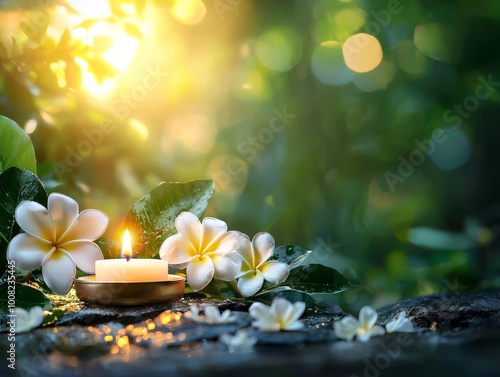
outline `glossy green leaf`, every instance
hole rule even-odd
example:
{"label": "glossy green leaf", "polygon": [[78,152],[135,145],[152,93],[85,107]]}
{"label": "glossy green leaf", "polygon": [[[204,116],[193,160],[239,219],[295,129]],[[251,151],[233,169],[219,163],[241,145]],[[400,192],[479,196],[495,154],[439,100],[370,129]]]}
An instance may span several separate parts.
{"label": "glossy green leaf", "polygon": [[47,194],[41,182],[34,174],[29,171],[13,167],[0,174],[0,276],[5,271],[6,265],[6,252],[8,243],[20,230],[15,220],[14,216],[17,205],[24,200],[30,200],[35,201],[45,206],[47,205]]}
{"label": "glossy green leaf", "polygon": [[285,286],[291,289],[312,294],[332,294],[341,292],[346,290],[350,287],[350,283],[344,276],[334,269],[318,264],[310,264],[297,267],[291,271],[289,276],[285,282],[280,286]]}
{"label": "glossy green leaf", "polygon": [[34,148],[31,140],[27,133],[13,121],[10,119],[0,115],[0,153],[3,169],[7,169],[11,167],[15,167],[28,170],[36,174],[36,161]]}
{"label": "glossy green leaf", "polygon": [[301,261],[306,257],[307,257],[310,252],[302,247],[294,245],[283,245],[285,246],[280,246],[276,248],[270,260],[277,260],[284,263],[289,264],[294,264]]}
{"label": "glossy green leaf", "polygon": [[95,242],[101,249],[103,253],[105,259],[121,258],[121,244],[114,240],[104,237],[102,237],[95,241]]}
{"label": "glossy green leaf", "polygon": [[225,281],[218,279],[213,279],[204,289],[199,292],[208,296],[209,297],[230,299],[235,298],[241,296],[237,293],[236,288],[231,282]]}
{"label": "glossy green leaf", "polygon": [[134,205],[127,215],[121,229],[121,233],[128,228],[132,237],[134,256],[147,257],[154,257],[158,255],[161,244],[167,237],[177,232],[175,225],[175,219],[181,212],[188,211],[199,217],[204,213],[214,189],[214,183],[210,180],[201,180],[184,183],[162,183],[138,201]]}
{"label": "glossy green leaf", "polygon": [[51,308],[51,303],[41,291],[33,287],[24,284],[14,283],[15,294],[11,289],[12,285],[5,283],[0,286],[0,310],[8,312],[10,311],[9,303],[9,299],[12,299],[12,295],[14,293],[14,300],[10,302],[16,307],[23,308],[27,310],[35,306],[39,306],[46,310]]}

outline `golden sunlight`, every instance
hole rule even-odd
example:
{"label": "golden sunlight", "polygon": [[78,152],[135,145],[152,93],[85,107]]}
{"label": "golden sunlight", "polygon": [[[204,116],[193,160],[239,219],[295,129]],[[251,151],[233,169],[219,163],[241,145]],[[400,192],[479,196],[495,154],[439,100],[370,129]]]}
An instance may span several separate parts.
{"label": "golden sunlight", "polygon": [[173,17],[178,21],[184,24],[189,25],[195,25],[201,22],[204,18],[206,14],[206,7],[201,0],[176,0],[170,10]]}
{"label": "golden sunlight", "polygon": [[67,0],[68,5],[78,12],[82,16],[86,18],[107,18],[112,17],[112,13],[107,0],[93,0],[90,5],[88,0]]}

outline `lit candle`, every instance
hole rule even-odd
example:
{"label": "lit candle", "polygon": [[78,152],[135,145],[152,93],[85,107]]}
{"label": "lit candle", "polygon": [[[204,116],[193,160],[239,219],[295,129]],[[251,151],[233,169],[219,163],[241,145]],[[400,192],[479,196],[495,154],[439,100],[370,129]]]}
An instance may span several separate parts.
{"label": "lit candle", "polygon": [[163,260],[149,259],[131,259],[132,252],[130,235],[127,229],[123,235],[122,254],[126,259],[111,259],[99,260],[95,262],[95,269],[96,281],[107,282],[156,282],[168,280],[168,262]]}

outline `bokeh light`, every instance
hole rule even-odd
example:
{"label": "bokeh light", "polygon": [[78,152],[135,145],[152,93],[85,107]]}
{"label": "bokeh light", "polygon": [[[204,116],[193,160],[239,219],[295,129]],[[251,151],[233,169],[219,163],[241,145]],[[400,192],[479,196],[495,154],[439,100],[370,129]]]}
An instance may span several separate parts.
{"label": "bokeh light", "polygon": [[184,24],[189,25],[195,25],[200,23],[204,18],[206,14],[207,10],[205,4],[200,0],[174,0],[174,4],[171,6],[170,11],[174,18],[178,21]]}
{"label": "bokeh light", "polygon": [[376,68],[381,63],[383,56],[382,48],[377,38],[369,34],[363,33],[358,33],[348,38],[343,45],[343,55],[346,65],[355,72],[362,73],[368,72]]}
{"label": "bokeh light", "polygon": [[329,85],[343,85],[349,83],[354,76],[354,72],[347,67],[343,58],[342,46],[339,42],[333,41],[325,41],[315,48],[311,58],[311,68],[314,75],[320,82]]}
{"label": "bokeh light", "polygon": [[256,44],[256,52],[257,56],[263,65],[270,69],[281,72],[284,72],[289,70],[297,64],[302,54],[302,39],[297,32],[287,27],[275,27],[266,31],[262,34],[259,37]]}
{"label": "bokeh light", "polygon": [[442,129],[443,134],[440,138],[440,140],[445,140],[441,143],[436,145],[436,149],[430,156],[433,162],[440,168],[446,170],[451,170],[459,168],[467,162],[471,155],[471,145],[466,135],[460,130],[447,127]]}
{"label": "bokeh light", "polygon": [[448,63],[454,63],[459,61],[462,53],[461,41],[457,32],[450,26],[435,22],[425,23],[417,25],[414,31],[414,42],[416,47],[427,56],[432,59]]}

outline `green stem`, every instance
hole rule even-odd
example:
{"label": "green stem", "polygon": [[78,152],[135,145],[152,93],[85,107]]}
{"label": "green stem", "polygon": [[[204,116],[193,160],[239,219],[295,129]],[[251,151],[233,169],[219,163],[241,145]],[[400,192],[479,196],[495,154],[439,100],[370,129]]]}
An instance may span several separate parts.
{"label": "green stem", "polygon": [[243,298],[243,297],[240,292],[235,281],[236,280],[232,280],[231,282],[230,280],[230,283],[235,293],[235,296],[238,298]]}

